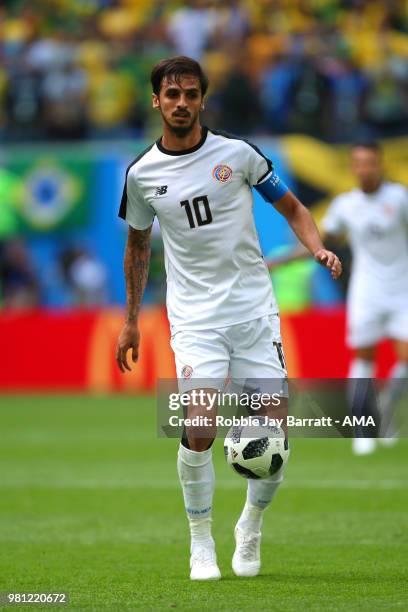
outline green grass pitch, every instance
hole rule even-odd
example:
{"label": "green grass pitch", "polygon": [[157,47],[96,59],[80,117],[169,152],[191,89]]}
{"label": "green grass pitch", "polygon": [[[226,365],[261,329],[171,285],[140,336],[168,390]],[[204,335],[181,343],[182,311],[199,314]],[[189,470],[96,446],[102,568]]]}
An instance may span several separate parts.
{"label": "green grass pitch", "polygon": [[[70,602],[66,610],[229,610],[233,611],[276,610],[408,610],[408,520],[407,460],[408,440],[402,440],[393,449],[380,449],[372,456],[357,458],[350,454],[350,440],[293,440],[285,482],[265,516],[261,575],[252,579],[235,578],[230,566],[233,549],[233,528],[245,498],[245,481],[233,473],[224,461],[221,440],[214,447],[217,479],[213,523],[222,580],[215,583],[191,583],[188,578],[188,532],[176,470],[177,441],[156,438],[156,404],[152,397],[4,396],[0,400],[0,591],[35,592],[69,592]],[[50,609],[50,606],[24,605],[13,609]]]}

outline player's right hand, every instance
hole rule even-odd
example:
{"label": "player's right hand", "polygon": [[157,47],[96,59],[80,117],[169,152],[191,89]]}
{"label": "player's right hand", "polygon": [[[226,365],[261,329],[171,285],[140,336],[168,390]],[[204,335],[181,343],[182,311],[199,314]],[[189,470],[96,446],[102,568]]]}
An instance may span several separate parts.
{"label": "player's right hand", "polygon": [[125,370],[131,371],[131,368],[127,360],[127,354],[128,350],[132,349],[132,362],[136,363],[138,359],[140,336],[138,329],[135,324],[126,323],[122,329],[118,339],[115,356],[118,366],[122,373],[125,373]]}

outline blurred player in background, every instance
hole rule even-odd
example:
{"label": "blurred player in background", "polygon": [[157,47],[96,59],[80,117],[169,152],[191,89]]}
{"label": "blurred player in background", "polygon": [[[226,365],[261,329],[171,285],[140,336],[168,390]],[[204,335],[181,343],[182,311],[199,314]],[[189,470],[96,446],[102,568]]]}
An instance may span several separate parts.
{"label": "blurred player in background", "polygon": [[[374,375],[376,347],[380,340],[390,336],[394,341],[397,357],[388,382],[379,399],[381,421],[378,433],[383,445],[392,445],[395,441],[395,427],[392,417],[394,408],[404,391],[408,374],[408,191],[403,185],[386,181],[383,176],[382,151],[376,142],[355,143],[351,152],[351,168],[358,182],[358,187],[335,198],[328,210],[322,224],[323,230],[322,237],[329,242],[345,235],[351,247],[353,262],[347,298],[347,343],[355,352],[349,371],[349,398],[354,414],[368,416],[376,413],[375,397],[369,381]],[[357,428],[352,450],[358,455],[369,454],[375,450],[376,440]],[[268,262],[270,269],[310,254],[300,247],[284,258]],[[355,383],[360,378],[360,385]]]}
{"label": "blurred player in background", "polygon": [[[311,215],[275,174],[272,163],[254,146],[242,139],[201,126],[199,119],[208,85],[208,81],[197,61],[182,56],[159,62],[152,71],[153,105],[162,116],[163,136],[149,147],[129,166],[119,214],[129,225],[125,257],[125,270],[127,301],[126,320],[118,341],[116,358],[121,371],[130,370],[126,351],[132,350],[132,360],[137,362],[139,345],[138,316],[142,297],[148,276],[151,226],[156,214],[160,224],[165,248],[167,279],[167,306],[171,329],[171,340],[181,392],[197,388],[199,380],[209,381],[204,389],[207,394],[215,394],[219,382],[231,378],[285,379],[286,371],[281,344],[278,309],[273,293],[267,268],[262,256],[253,218],[252,185],[284,215],[302,243],[337,278],[341,272],[341,265],[335,254],[325,250]],[[191,580],[220,579],[211,531],[211,512],[214,487],[214,472],[211,446],[216,433],[215,427],[209,427],[205,435],[197,429],[187,426],[179,449],[178,468],[191,534]],[[236,575],[254,577],[260,570],[260,542],[263,511],[270,503],[283,477],[281,470],[266,480],[248,480],[247,501],[235,530],[236,546],[232,564]],[[204,403],[197,407],[190,405],[187,416],[215,416],[217,410]]]}
{"label": "blurred player in background", "polygon": [[[386,181],[383,177],[382,155],[379,145],[373,141],[354,145],[351,154],[352,170],[358,181],[359,186],[349,192],[339,195],[332,203],[323,222],[325,237],[346,235],[352,251],[353,263],[347,299],[347,338],[349,346],[356,351],[349,372],[349,379],[370,379],[374,376],[375,350],[378,342],[386,337],[393,338],[398,359],[390,374],[390,380],[380,398],[380,408],[382,415],[380,431],[384,443],[391,440],[394,433],[391,417],[394,405],[403,392],[408,372],[408,191],[403,185]],[[356,437],[352,442],[355,454],[367,454],[375,449],[375,438]]]}

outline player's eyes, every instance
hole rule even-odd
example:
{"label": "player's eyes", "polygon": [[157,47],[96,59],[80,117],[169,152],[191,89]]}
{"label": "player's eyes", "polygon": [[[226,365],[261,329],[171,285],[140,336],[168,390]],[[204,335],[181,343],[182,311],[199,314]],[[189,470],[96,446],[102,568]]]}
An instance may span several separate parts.
{"label": "player's eyes", "polygon": [[[175,99],[176,98],[180,96],[180,92],[177,90],[168,90],[165,95],[169,98]],[[193,92],[188,92],[186,93],[186,97],[190,99],[197,99],[199,94],[197,93],[199,92],[191,91]]]}

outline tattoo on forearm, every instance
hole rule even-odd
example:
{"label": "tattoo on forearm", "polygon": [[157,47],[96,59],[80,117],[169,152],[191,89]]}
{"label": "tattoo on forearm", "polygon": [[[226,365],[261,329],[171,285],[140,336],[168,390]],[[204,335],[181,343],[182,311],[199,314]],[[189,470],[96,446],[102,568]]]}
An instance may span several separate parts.
{"label": "tattoo on forearm", "polygon": [[145,230],[136,230],[129,228],[128,238],[125,253],[124,268],[126,283],[126,299],[127,307],[126,320],[129,322],[136,321],[139,311],[141,302],[148,276],[150,257],[150,241],[151,227]]}

